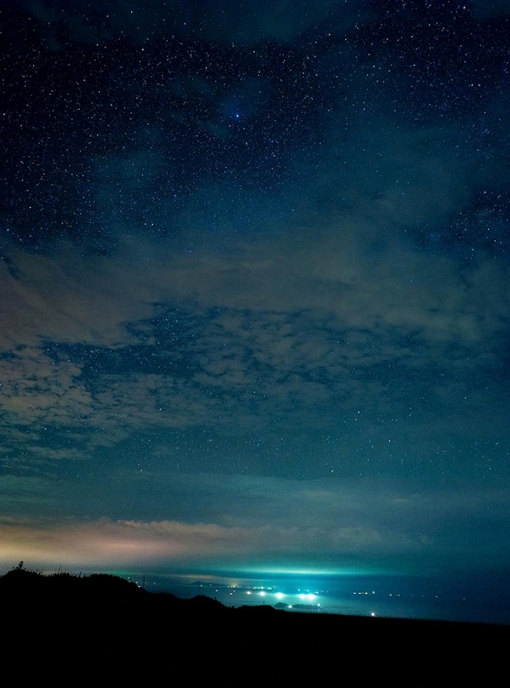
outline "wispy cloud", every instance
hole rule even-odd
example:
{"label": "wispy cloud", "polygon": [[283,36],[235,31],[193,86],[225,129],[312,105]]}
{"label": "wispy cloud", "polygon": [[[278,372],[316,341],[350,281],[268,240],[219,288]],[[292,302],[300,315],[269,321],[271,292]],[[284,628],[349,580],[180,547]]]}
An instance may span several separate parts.
{"label": "wispy cloud", "polygon": [[[50,521],[3,520],[0,529],[0,562],[5,566],[20,559],[40,565],[58,561],[69,566],[163,565],[170,571],[185,563],[218,568],[231,564],[247,566],[313,559],[318,564],[333,564],[340,568],[345,561],[361,564],[367,558],[405,571],[412,559],[414,569],[432,570],[440,564],[454,569],[460,563],[473,571],[490,561],[508,564],[506,552],[495,553],[492,541],[506,542],[509,522],[508,497],[504,490],[480,492],[465,488],[415,492],[407,487],[383,487],[376,481],[297,481],[204,475],[190,476],[187,487],[181,476],[181,489],[198,490],[206,488],[206,509],[203,521],[111,519],[107,518],[56,525]],[[232,489],[238,494],[235,503],[231,499]],[[229,504],[228,514],[224,507],[226,499]]]}
{"label": "wispy cloud", "polygon": [[[256,430],[293,407],[292,422],[312,425],[339,409],[369,408],[377,415],[408,404],[406,388],[385,371],[395,370],[416,386],[424,370],[437,369],[437,404],[447,404],[452,392],[465,384],[465,399],[475,400],[471,370],[498,366],[509,307],[510,284],[507,271],[484,254],[466,270],[452,257],[433,257],[393,238],[367,254],[367,236],[376,239],[373,227],[357,226],[337,212],[316,220],[316,227],[301,227],[289,239],[241,241],[226,257],[204,248],[196,254],[173,253],[170,246],[138,241],[126,244],[115,257],[82,256],[69,247],[54,255],[12,254],[18,277],[5,268],[0,276],[5,325],[1,333],[1,405],[7,439],[22,424],[33,434],[49,423],[67,429],[112,430],[94,438],[94,446],[107,446],[140,428],[233,427]],[[171,322],[179,313],[188,314],[194,329],[185,336],[179,323],[171,330],[161,330],[161,321]],[[121,364],[122,374],[111,373]],[[45,451],[42,441],[36,453]]]}

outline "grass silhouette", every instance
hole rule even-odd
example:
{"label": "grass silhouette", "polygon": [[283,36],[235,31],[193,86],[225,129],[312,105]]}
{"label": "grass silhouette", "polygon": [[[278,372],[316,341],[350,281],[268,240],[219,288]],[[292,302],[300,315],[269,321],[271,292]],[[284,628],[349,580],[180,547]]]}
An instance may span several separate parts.
{"label": "grass silhouette", "polygon": [[387,679],[397,686],[458,685],[461,680],[496,684],[499,669],[504,666],[510,627],[506,626],[300,613],[278,610],[269,606],[229,608],[204,595],[184,600],[167,593],[150,593],[131,582],[110,574],[75,575],[63,572],[48,575],[26,569],[23,562],[0,578],[0,602],[3,613],[2,653],[22,669],[23,682],[49,677],[60,687],[111,681],[133,685],[155,681],[170,681],[176,685],[214,680],[224,686],[250,685],[263,681],[265,685],[321,685],[327,683],[368,685],[370,681]]}

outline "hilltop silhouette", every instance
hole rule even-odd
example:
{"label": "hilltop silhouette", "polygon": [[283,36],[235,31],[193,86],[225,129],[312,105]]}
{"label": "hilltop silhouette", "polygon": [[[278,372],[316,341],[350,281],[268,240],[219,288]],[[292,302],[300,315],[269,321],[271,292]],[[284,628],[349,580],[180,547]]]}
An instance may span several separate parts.
{"label": "hilltop silhouette", "polygon": [[328,683],[368,685],[368,681],[388,679],[396,686],[458,685],[461,678],[492,684],[504,662],[510,630],[507,626],[345,616],[324,614],[317,615],[279,610],[268,605],[230,608],[204,595],[185,600],[168,593],[150,593],[133,583],[112,575],[96,574],[85,576],[62,573],[47,575],[18,566],[0,578],[0,599],[3,621],[2,645],[4,656],[17,663],[21,682],[48,677],[58,686],[77,686],[87,682],[126,681],[128,685],[164,680],[180,686],[185,681],[215,681],[224,686],[252,685],[263,680],[266,686],[290,685],[290,681],[298,681],[299,685]]}

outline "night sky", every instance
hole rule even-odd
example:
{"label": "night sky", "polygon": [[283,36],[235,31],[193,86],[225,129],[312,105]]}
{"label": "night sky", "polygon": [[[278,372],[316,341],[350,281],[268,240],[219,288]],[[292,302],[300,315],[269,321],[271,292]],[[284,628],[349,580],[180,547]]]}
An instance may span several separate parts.
{"label": "night sky", "polygon": [[28,566],[175,572],[213,571],[417,574],[440,578],[458,575],[505,575],[510,566],[510,2],[397,0],[5,0],[1,4],[0,435],[0,567],[4,572],[23,559]]}

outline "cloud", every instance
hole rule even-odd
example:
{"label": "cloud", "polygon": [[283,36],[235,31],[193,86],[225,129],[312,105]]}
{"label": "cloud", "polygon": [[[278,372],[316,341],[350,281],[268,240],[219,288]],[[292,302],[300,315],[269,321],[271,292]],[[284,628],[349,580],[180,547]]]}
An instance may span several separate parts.
{"label": "cloud", "polygon": [[[116,348],[139,342],[129,327],[160,313],[163,306],[232,310],[231,331],[244,318],[234,311],[248,311],[276,329],[283,316],[289,314],[284,327],[291,328],[293,315],[301,313],[338,331],[353,330],[387,331],[397,327],[402,334],[417,332],[428,342],[457,341],[468,344],[502,330],[506,318],[508,276],[504,267],[484,254],[468,268],[461,268],[453,257],[428,255],[362,222],[358,224],[339,213],[314,218],[314,222],[297,228],[285,239],[241,241],[223,257],[205,249],[190,255],[175,252],[170,242],[127,241],[115,257],[79,256],[70,246],[51,256],[15,253],[12,258],[21,277],[15,279],[5,266],[0,275],[3,300],[1,348],[9,352],[21,346],[40,346],[43,342],[76,343]],[[303,342],[300,347],[305,357],[321,355],[321,344]],[[241,342],[253,334],[237,331]],[[283,330],[276,334],[284,351]],[[230,326],[226,312],[223,327]],[[269,337],[269,327],[259,337]]]}
{"label": "cloud", "polygon": [[289,557],[296,559],[319,555],[325,557],[369,553],[371,557],[382,549],[401,550],[403,545],[409,550],[409,544],[400,536],[390,544],[379,532],[361,527],[329,529],[314,527],[295,527],[280,528],[272,525],[253,528],[239,527],[225,527],[212,523],[189,524],[171,521],[151,522],[101,520],[97,522],[53,528],[43,528],[7,525],[0,526],[0,562],[5,565],[19,559],[39,565],[58,561],[65,565],[80,566],[137,566],[143,563],[178,567],[183,561],[187,564],[205,564],[209,567],[215,561],[219,567],[230,562],[243,563],[276,557],[284,561]]}
{"label": "cloud", "polygon": [[137,283],[137,275],[141,270],[134,265],[124,266],[114,258],[108,260],[80,255],[70,244],[63,244],[52,256],[15,252],[12,259],[16,267],[16,278],[4,262],[0,263],[0,283],[4,297],[2,301],[2,320],[5,324],[0,337],[0,349],[10,350],[20,346],[39,345],[46,340],[72,343],[77,342],[108,345],[113,347],[133,341],[125,328],[125,323],[146,316],[152,308],[145,298],[148,293],[143,284]]}
{"label": "cloud", "polygon": [[169,494],[190,490],[195,494],[205,488],[204,520],[163,519],[151,520],[104,518],[55,524],[50,520],[29,522],[25,519],[3,519],[0,528],[0,562],[5,566],[22,558],[29,565],[49,565],[57,561],[72,567],[165,566],[168,571],[184,564],[216,568],[231,565],[250,567],[312,562],[318,566],[327,564],[340,569],[346,561],[365,568],[393,563],[395,570],[425,573],[440,565],[454,569],[459,562],[469,569],[481,568],[485,563],[506,560],[506,551],[500,545],[508,539],[508,494],[503,488],[498,491],[451,487],[418,493],[410,485],[386,486],[377,481],[294,481],[271,478],[257,479],[238,476],[174,476]]}
{"label": "cloud", "polygon": [[[497,367],[503,350],[510,293],[509,277],[504,265],[483,254],[467,268],[450,256],[432,256],[392,236],[377,243],[380,234],[367,222],[356,223],[336,210],[298,228],[286,238],[242,240],[224,256],[205,247],[193,255],[173,250],[170,242],[133,240],[120,244],[116,255],[104,257],[81,255],[68,245],[51,256],[12,252],[16,272],[5,267],[0,274],[4,326],[0,335],[1,406],[6,444],[30,450],[35,457],[87,456],[98,447],[111,446],[139,430],[210,427],[221,433],[263,432],[270,420],[279,419],[283,427],[318,428],[355,409],[370,409],[372,417],[409,409],[411,384],[446,409],[460,389],[475,416],[489,393],[477,394],[471,370]],[[42,429],[50,423],[72,434],[61,445],[48,450]],[[422,371],[437,369],[437,389],[429,378],[425,386]],[[173,329],[162,329],[161,322],[178,322]],[[24,439],[18,432],[19,425],[31,430]],[[39,433],[40,441],[34,449],[33,433]],[[405,374],[409,391],[398,379]]]}

